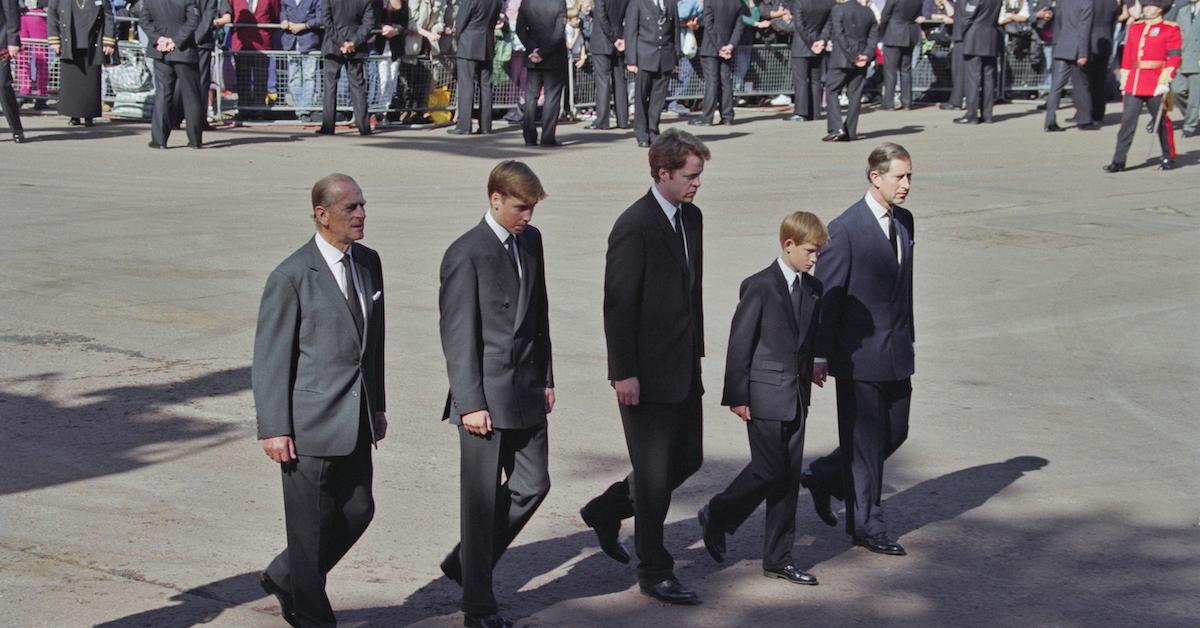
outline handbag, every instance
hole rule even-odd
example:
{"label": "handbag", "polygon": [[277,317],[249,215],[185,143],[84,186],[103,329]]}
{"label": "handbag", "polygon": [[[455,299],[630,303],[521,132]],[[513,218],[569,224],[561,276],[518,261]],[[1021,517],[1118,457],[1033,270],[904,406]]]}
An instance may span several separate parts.
{"label": "handbag", "polygon": [[698,43],[694,32],[689,29],[684,31],[681,46],[681,53],[688,58],[694,58],[698,52]]}

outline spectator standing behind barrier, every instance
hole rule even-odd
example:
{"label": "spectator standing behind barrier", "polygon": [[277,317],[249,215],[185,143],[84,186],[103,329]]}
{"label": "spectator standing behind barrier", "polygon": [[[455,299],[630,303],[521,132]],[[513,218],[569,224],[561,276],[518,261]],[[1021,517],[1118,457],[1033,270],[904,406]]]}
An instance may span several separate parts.
{"label": "spectator standing behind barrier", "polygon": [[[1035,0],[1031,8],[1033,30],[1041,43],[1043,60],[1041,65],[1040,72],[1042,79],[1038,87],[1038,97],[1043,98],[1048,94],[1051,84],[1051,69],[1053,65],[1053,49],[1054,41],[1053,16],[1055,0]],[[1044,109],[1046,104],[1042,102],[1037,108]]]}
{"label": "spectator standing behind barrier", "polygon": [[[752,48],[760,31],[764,31],[770,27],[770,21],[763,19],[758,0],[743,0],[747,11],[741,15],[741,19],[746,26],[742,31],[741,38],[734,51],[733,80],[735,94],[746,90],[745,79],[750,67]],[[744,104],[744,100],[739,98],[737,104]]]}
{"label": "spectator standing behind barrier", "polygon": [[10,60],[20,52],[21,45],[18,0],[0,0],[0,105],[15,143],[22,143],[26,141],[21,123],[19,106],[13,90]]}
{"label": "spectator standing behind barrier", "polygon": [[981,0],[976,4],[968,3],[963,12],[952,37],[963,46],[965,78],[964,83],[966,102],[966,114],[953,120],[956,124],[975,124],[982,122],[993,123],[993,109],[998,88],[997,71],[998,59],[1003,53],[1003,33],[998,24],[1003,0]]}
{"label": "spectator standing behind barrier", "polygon": [[280,42],[281,50],[297,53],[287,59],[289,93],[298,118],[303,123],[312,123],[316,100],[318,55],[311,54],[321,50],[321,0],[280,0],[280,21],[283,31]]}
{"label": "spectator standing behind barrier", "polygon": [[457,51],[457,124],[446,132],[453,135],[466,135],[471,133],[474,102],[477,83],[480,96],[480,110],[478,134],[490,134],[492,130],[492,74],[491,67],[495,52],[495,27],[501,11],[501,0],[465,0],[458,6],[454,28]]}
{"label": "spectator standing behind barrier", "polygon": [[[49,74],[48,53],[46,49],[38,47],[24,47],[17,63],[17,93],[43,97],[48,96]],[[21,11],[20,20],[20,38],[25,39],[46,39],[48,35],[47,15],[46,10],[48,0],[24,0],[19,2]],[[33,98],[33,109],[39,111],[46,109],[46,102],[39,98]]]}
{"label": "spectator standing behind barrier", "polygon": [[950,36],[951,57],[951,91],[947,101],[938,106],[943,110],[957,110],[963,108],[963,81],[964,75],[963,58],[960,46],[953,43],[953,33],[959,27],[955,20],[956,6],[952,0],[925,0],[922,11],[922,16],[918,19],[918,23],[925,24],[930,22],[943,24],[944,32]]}
{"label": "spectator standing behind barrier", "polygon": [[[699,48],[705,85],[701,116],[689,121],[689,125],[706,126],[717,124],[732,124],[734,117],[734,96],[732,72],[734,50],[740,41],[746,25],[741,18],[750,11],[741,0],[705,0],[703,10],[704,34]],[[720,122],[713,120],[719,104],[721,117]]]}
{"label": "spectator standing behind barrier", "polygon": [[[851,141],[857,138],[857,125],[861,104],[863,87],[871,59],[874,55],[878,44],[878,23],[874,14],[867,6],[869,0],[841,0],[833,7],[822,38],[832,44],[826,76],[827,135],[821,139],[828,142],[839,141]],[[846,118],[843,124],[838,97],[844,89],[847,95],[848,104]]]}
{"label": "spectator standing behind barrier", "polygon": [[[218,84],[213,79],[213,64],[214,52],[218,39],[222,38],[224,33],[223,27],[232,16],[220,13],[221,3],[217,0],[200,0],[200,18],[195,36],[196,37],[200,87],[202,102],[207,110],[206,121],[216,121],[215,100],[220,97]],[[176,103],[175,108],[177,121],[181,110],[181,103]]]}
{"label": "spectator standing behind barrier", "polygon": [[344,68],[347,76],[355,123],[360,136],[370,135],[371,129],[368,114],[365,66],[369,53],[369,44],[378,20],[376,0],[327,0],[321,5],[323,34],[322,51],[324,69],[323,76],[323,93],[322,124],[316,133],[324,135],[334,135],[337,104],[337,84]]}
{"label": "spectator standing behind barrier", "polygon": [[382,107],[385,111],[374,114],[377,127],[388,127],[388,112],[396,92],[400,71],[401,57],[404,53],[405,32],[408,21],[408,6],[406,0],[382,0],[380,14],[380,33],[375,37],[373,49],[376,54],[384,57],[377,61],[378,91],[376,106]]}
{"label": "spectator standing behind barrier", "polygon": [[432,121],[426,112],[429,102],[429,96],[432,85],[430,66],[422,62],[444,53],[444,48],[453,47],[453,37],[444,37],[446,26],[443,19],[446,10],[441,0],[407,0],[408,20],[404,41],[405,46],[402,61],[405,66],[398,79],[403,91],[400,104],[402,122],[417,123],[428,123]]}
{"label": "spectator standing behind barrier", "polygon": [[679,33],[679,59],[676,76],[669,91],[669,98],[667,104],[667,111],[681,115],[690,114],[690,108],[678,99],[686,92],[688,84],[695,73],[693,58],[698,55],[702,30],[702,8],[700,0],[677,0],[677,15],[680,26]]}
{"label": "spectator standing behind barrier", "polygon": [[204,120],[200,91],[194,35],[199,21],[199,8],[196,0],[141,0],[140,25],[148,37],[146,57],[153,59],[155,92],[150,148],[165,149],[172,127],[172,106],[178,89],[182,97],[189,148],[201,149]]}
{"label": "spectator standing behind barrier", "polygon": [[678,64],[678,28],[677,5],[673,0],[630,0],[625,17],[625,54],[626,68],[635,74],[635,108],[634,131],[638,146],[648,148],[659,133],[659,123],[665,103],[670,80]]}
{"label": "spectator standing behind barrier", "polygon": [[1044,130],[1048,132],[1061,131],[1056,119],[1059,102],[1069,80],[1072,87],[1072,100],[1076,110],[1075,123],[1080,130],[1094,130],[1100,126],[1091,120],[1092,112],[1089,95],[1088,77],[1086,69],[1090,52],[1093,17],[1093,0],[1057,0],[1054,10],[1054,34],[1055,42],[1051,72],[1052,76],[1050,90],[1047,96]]}
{"label": "spectator standing behind barrier", "polygon": [[59,58],[60,85],[58,103],[58,113],[69,118],[69,124],[92,126],[94,118],[102,115],[101,96],[101,75],[105,56],[113,54],[116,45],[115,32],[111,6],[108,0],[85,1],[81,3],[77,0],[49,0],[47,19],[49,45]]}
{"label": "spectator standing behind barrier", "polygon": [[[921,41],[921,30],[916,21],[921,14],[923,0],[888,0],[885,4],[880,17],[879,35],[883,47],[884,65],[883,84],[881,108],[885,110],[901,108],[907,110],[912,109],[912,64],[914,49]],[[894,102],[894,94],[898,75],[900,84],[900,101],[897,106]]]}
{"label": "spectator standing behind barrier", "polygon": [[1200,0],[1191,0],[1185,3],[1180,0],[1181,4],[1177,5],[1169,15],[1169,20],[1175,22],[1180,27],[1183,44],[1180,71],[1173,83],[1173,91],[1180,108],[1185,111],[1183,123],[1183,136],[1188,138],[1195,137],[1200,133],[1200,60]]}
{"label": "spectator standing behind barrier", "polygon": [[[218,10],[219,14],[230,13],[233,25],[231,37],[231,48],[233,53],[238,99],[238,120],[262,117],[262,108],[267,102],[268,93],[275,89],[270,84],[272,58],[257,52],[272,50],[272,30],[245,25],[278,23],[280,14],[280,0],[221,0],[225,5]],[[251,54],[238,54],[246,52]]]}
{"label": "spectator standing behind barrier", "polygon": [[567,50],[565,42],[566,7],[563,0],[523,0],[518,14],[516,32],[526,48],[526,68],[528,72],[522,126],[524,141],[527,146],[539,145],[538,134],[535,125],[539,92],[545,87],[544,104],[542,109],[541,146],[557,146],[556,130],[562,106],[562,97],[567,75]]}
{"label": "spectator standing behind barrier", "polygon": [[797,122],[815,120],[820,114],[824,83],[823,71],[828,57],[828,40],[823,37],[835,0],[791,0],[790,13],[794,30],[791,41],[791,62],[794,93],[794,113],[786,120]]}
{"label": "spectator standing behind barrier", "polygon": [[593,20],[589,44],[596,87],[596,118],[584,128],[600,130],[609,130],[610,107],[615,103],[616,126],[621,129],[630,129],[628,86],[626,77],[625,58],[624,20],[629,0],[595,0],[593,7]]}
{"label": "spectator standing behind barrier", "polygon": [[1106,112],[1106,106],[1114,92],[1119,92],[1114,86],[1116,82],[1113,72],[1114,33],[1117,21],[1122,11],[1120,0],[1093,0],[1093,27],[1091,31],[1091,41],[1086,69],[1088,77],[1090,109],[1090,121],[1100,126],[1103,122]]}

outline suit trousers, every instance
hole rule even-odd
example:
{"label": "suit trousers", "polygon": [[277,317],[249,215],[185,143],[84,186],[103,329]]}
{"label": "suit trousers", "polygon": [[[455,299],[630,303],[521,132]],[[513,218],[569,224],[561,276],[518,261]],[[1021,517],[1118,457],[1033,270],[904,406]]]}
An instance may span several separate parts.
{"label": "suit trousers", "polygon": [[700,389],[697,381],[686,399],[678,403],[657,403],[643,402],[635,406],[620,405],[619,409],[633,470],[626,478],[613,484],[602,494],[588,503],[583,510],[587,519],[595,521],[612,521],[635,517],[635,550],[639,558],[638,579],[640,584],[650,586],[673,576],[674,560],[663,544],[664,524],[670,505],[672,492],[700,468],[703,460],[702,437],[703,422]]}
{"label": "suit trousers", "polygon": [[839,447],[826,456],[814,461],[810,466],[813,480],[835,497],[846,502],[846,530],[852,536],[872,536],[886,532],[881,505],[882,481],[884,462],[907,438],[912,385],[909,379],[885,382],[873,382],[836,378],[836,389],[839,437]]}
{"label": "suit trousers", "polygon": [[[1087,78],[1089,94],[1088,100],[1090,122],[1101,124],[1105,116],[1110,84],[1114,79],[1112,74],[1109,70],[1109,60],[1112,50],[1111,42],[1106,44],[1101,43],[1098,50],[1091,53],[1088,62],[1085,67]],[[1089,121],[1080,119],[1081,122]]]}
{"label": "suit trousers", "polygon": [[668,88],[672,76],[672,72],[660,72],[639,68],[635,80],[635,107],[634,130],[637,141],[651,141],[660,134],[659,125],[661,114],[665,105]]}
{"label": "suit trousers", "polygon": [[337,88],[343,67],[346,72],[355,123],[360,133],[365,134],[370,132],[370,124],[368,120],[367,87],[365,76],[365,58],[357,58],[338,55],[324,55],[323,60],[323,106],[321,131],[331,133],[335,130],[337,103]]}
{"label": "suit trousers", "polygon": [[701,119],[709,123],[713,122],[715,113],[719,104],[722,121],[728,123],[734,118],[733,103],[733,85],[732,76],[733,64],[732,59],[726,59],[718,57],[702,56],[700,60],[705,84],[703,102],[703,111]]}
{"label": "suit trousers", "polygon": [[491,62],[458,58],[457,63],[457,128],[470,133],[475,96],[476,82],[478,82],[480,93],[479,131],[490,134],[492,127],[492,79]]}
{"label": "suit trousers", "polygon": [[752,460],[723,492],[713,497],[709,504],[709,523],[727,533],[733,533],[757,508],[765,499],[766,507],[763,558],[763,568],[768,569],[779,569],[791,563],[791,550],[794,543],[796,510],[802,470],[805,421],[801,416],[789,422],[758,420],[752,420],[746,423]]}
{"label": "suit trousers", "polygon": [[462,573],[463,595],[461,605],[463,612],[486,615],[497,612],[498,608],[494,595],[492,573],[495,565],[547,496],[549,487],[547,424],[525,429],[496,429],[486,437],[475,436],[459,426],[460,466],[461,541],[443,561],[443,571]]}
{"label": "suit trousers", "polygon": [[965,59],[962,53],[962,43],[957,43],[952,45],[951,54],[951,91],[947,102],[957,108],[962,108],[964,96]]}
{"label": "suit trousers", "polygon": [[1179,110],[1184,111],[1183,126],[1184,132],[1195,132],[1200,124],[1200,73],[1182,73],[1177,75],[1173,83],[1172,89]]}
{"label": "suit trousers", "polygon": [[1084,124],[1092,122],[1092,106],[1090,101],[1088,76],[1085,66],[1079,66],[1074,60],[1054,59],[1052,64],[1051,75],[1051,87],[1046,100],[1046,115],[1044,125],[1048,127],[1057,123],[1057,111],[1062,94],[1069,79],[1072,85],[1071,98],[1076,109],[1075,124]]}
{"label": "suit trousers", "polygon": [[202,129],[206,123],[199,88],[197,67],[195,63],[167,61],[154,59],[154,79],[155,83],[154,110],[152,124],[152,142],[165,147],[172,129],[172,102],[178,97],[182,102],[188,140],[189,145],[198,146],[202,145]]}
{"label": "suit trousers", "polygon": [[997,57],[968,55],[964,57],[965,78],[963,85],[965,90],[966,110],[965,117],[972,120],[978,120],[981,115],[984,121],[989,122],[993,121],[993,109],[996,97],[997,83]]}
{"label": "suit trousers", "polygon": [[899,77],[901,93],[900,98],[901,105],[905,108],[910,108],[913,102],[912,93],[912,71],[913,47],[904,47],[884,46],[884,71],[883,78],[884,82],[881,106],[884,110],[893,108],[895,87],[898,73]]}
{"label": "suit trousers", "polygon": [[302,626],[336,626],[335,616],[325,591],[326,575],[350,549],[367,528],[374,515],[374,502],[372,494],[373,467],[371,453],[371,435],[364,402],[357,445],[349,455],[333,457],[300,456],[291,462],[282,464],[284,506],[288,545],[270,564],[266,570],[271,579],[292,595],[295,610]]}
{"label": "suit trousers", "polygon": [[622,53],[613,54],[595,54],[591,56],[596,84],[596,114],[595,123],[597,128],[604,129],[609,128],[610,107],[615,103],[616,121],[618,128],[630,128],[628,86]]}
{"label": "suit trousers", "polygon": [[13,135],[24,132],[20,117],[19,105],[13,87],[11,64],[3,61],[0,65],[0,105],[9,128]]}
{"label": "suit trousers", "polygon": [[[197,83],[198,87],[197,94],[200,100],[200,108],[203,113],[208,108],[207,97],[211,79],[211,65],[213,54],[213,50],[198,48],[197,53],[199,60],[197,67]],[[183,92],[177,89],[172,100],[172,114],[171,125],[172,129],[177,129],[184,118]],[[205,128],[209,128],[205,119]]]}
{"label": "suit trousers", "polygon": [[[1136,96],[1125,94],[1123,98],[1123,109],[1120,128],[1118,132],[1116,148],[1113,159],[1113,163],[1124,165],[1136,131],[1138,126],[1138,121],[1143,105],[1148,109],[1152,120],[1156,117],[1162,102],[1162,96]],[[1164,119],[1160,121],[1157,131],[1163,158],[1173,158],[1173,153],[1171,136]]]}
{"label": "suit trousers", "polygon": [[794,90],[794,114],[809,120],[813,120],[820,115],[823,86],[823,68],[826,57],[823,55],[814,57],[791,57],[791,67]]}
{"label": "suit trousers", "polygon": [[527,73],[524,113],[521,123],[525,144],[536,144],[538,140],[538,133],[535,125],[538,96],[544,85],[545,95],[542,111],[541,140],[543,144],[556,144],[556,130],[562,109],[562,99],[567,77],[565,68],[544,70],[530,68]]}
{"label": "suit trousers", "polygon": [[[851,139],[855,139],[857,135],[857,125],[861,103],[861,98],[867,70],[865,67],[856,69],[828,69],[826,75],[826,94],[827,128],[830,133],[845,131]],[[844,125],[842,120],[838,96],[845,89],[849,101]]]}

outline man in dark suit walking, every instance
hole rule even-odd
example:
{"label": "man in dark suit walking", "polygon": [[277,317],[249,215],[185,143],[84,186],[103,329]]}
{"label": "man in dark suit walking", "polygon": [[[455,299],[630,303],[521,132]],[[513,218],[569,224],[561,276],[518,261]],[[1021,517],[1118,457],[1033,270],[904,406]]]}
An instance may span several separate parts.
{"label": "man in dark suit walking", "polygon": [[12,84],[12,76],[10,60],[18,54],[21,45],[20,32],[20,14],[17,0],[0,0],[0,105],[15,143],[22,143],[26,142],[20,117],[19,107]]}
{"label": "man in dark suit walking", "polygon": [[702,14],[703,34],[699,51],[705,86],[703,101],[703,112],[701,117],[689,121],[690,125],[705,126],[712,125],[719,101],[721,118],[719,123],[730,123],[734,117],[732,70],[733,49],[738,45],[744,25],[742,16],[748,14],[742,0],[705,0]]}
{"label": "man in dark suit walking", "polygon": [[596,119],[584,128],[604,130],[609,128],[610,105],[615,104],[616,121],[618,129],[630,128],[628,91],[624,58],[624,20],[629,0],[594,0],[592,27],[589,45],[596,85]]}
{"label": "man in dark suit walking", "polygon": [[313,218],[318,233],[279,265],[268,277],[259,312],[252,368],[252,381],[260,442],[269,459],[281,464],[287,546],[259,577],[260,586],[278,599],[284,619],[293,626],[335,626],[335,617],[325,590],[326,576],[365,531],[373,516],[371,446],[384,438],[387,428],[384,382],[384,308],[382,268],[377,252],[358,243],[364,236],[365,202],[361,189],[351,177],[337,173],[320,179],[312,189]]}
{"label": "man in dark suit walking", "polygon": [[832,10],[835,4],[835,0],[791,0],[790,12],[794,31],[791,40],[791,61],[794,92],[794,114],[787,120],[796,121],[813,120],[819,115],[824,87],[824,69],[829,53],[828,40],[823,37]]}
{"label": "man in dark suit walking", "polygon": [[324,67],[322,124],[316,133],[330,135],[334,133],[337,104],[337,88],[342,69],[346,70],[355,123],[360,135],[370,135],[371,129],[368,117],[367,90],[365,75],[365,64],[370,51],[368,45],[378,21],[376,0],[330,0],[321,3],[321,19],[324,32],[321,46]]}
{"label": "man in dark suit walking", "polygon": [[517,34],[526,51],[525,60],[527,70],[526,91],[522,127],[525,144],[533,146],[538,144],[538,134],[535,126],[538,96],[544,85],[545,95],[542,113],[542,123],[541,146],[558,146],[555,133],[562,108],[562,97],[567,78],[567,51],[565,34],[566,9],[563,0],[523,0],[518,10]]}
{"label": "man in dark suit walking", "polygon": [[[873,13],[867,6],[866,0],[846,0],[835,5],[827,22],[825,40],[832,42],[833,49],[829,56],[826,77],[827,134],[822,141],[850,141],[857,138],[857,127],[864,81],[878,41],[878,25]],[[848,99],[848,108],[844,124],[841,114],[838,96],[844,89]]]}
{"label": "man in dark suit walking", "polygon": [[979,0],[978,4],[968,3],[956,14],[953,34],[954,46],[962,46],[966,111],[964,115],[952,121],[958,124],[975,124],[982,122],[993,123],[993,109],[996,98],[998,58],[1003,54],[1003,33],[998,24],[999,13],[1004,0]]}
{"label": "man in dark suit walking", "polygon": [[197,149],[202,148],[202,130],[206,123],[200,92],[197,54],[195,36],[200,17],[200,8],[197,0],[142,0],[140,23],[148,38],[146,55],[154,60],[155,90],[151,140],[148,145],[152,148],[165,148],[172,128],[172,107],[177,89],[182,101],[189,147]]}
{"label": "man in dark suit walking", "polygon": [[1056,118],[1059,102],[1069,79],[1072,86],[1072,100],[1075,106],[1077,127],[1083,130],[1098,128],[1099,124],[1093,124],[1087,69],[1091,49],[1094,5],[1092,0],[1057,0],[1054,10],[1053,28],[1054,36],[1051,87],[1046,100],[1046,115],[1043,129],[1048,132],[1061,131]]}
{"label": "man in dark suit walking", "polygon": [[635,108],[634,131],[639,147],[648,147],[659,134],[659,121],[665,104],[669,84],[678,62],[678,9],[675,0],[630,0],[625,16],[626,68],[636,74],[635,85]]}
{"label": "man in dark suit walking", "polygon": [[529,225],[536,205],[546,195],[536,175],[522,162],[506,161],[493,168],[488,181],[489,208],[482,221],[451,244],[442,260],[439,300],[441,340],[451,386],[443,418],[458,426],[460,446],[461,541],[440,565],[445,575],[463,586],[462,606],[466,627],[505,628],[512,624],[499,615],[492,584],[493,567],[548,494],[550,483],[548,468],[547,418],[555,402],[542,239],[539,230]]}
{"label": "man in dark suit walking", "polygon": [[829,242],[821,251],[815,274],[825,291],[821,301],[814,381],[822,385],[827,374],[835,377],[840,448],[810,464],[810,473],[802,477],[802,484],[810,490],[818,516],[831,527],[838,523],[829,503],[831,496],[845,501],[847,513],[846,529],[856,545],[880,554],[905,555],[905,550],[888,535],[881,504],[884,462],[905,441],[908,431],[912,376],[914,369],[912,288],[913,265],[913,216],[901,206],[911,186],[912,162],[908,152],[897,144],[883,143],[868,156],[868,193],[829,224]]}
{"label": "man in dark suit walking", "polygon": [[454,24],[457,76],[457,125],[446,132],[453,135],[466,135],[471,133],[476,84],[478,83],[480,98],[480,112],[478,134],[488,134],[492,133],[492,86],[491,69],[495,46],[495,28],[502,6],[501,0],[463,0],[458,6]]}
{"label": "man in dark suit walking", "polygon": [[696,604],[700,599],[675,578],[673,558],[663,545],[663,528],[673,492],[702,465],[702,421],[700,359],[703,355],[702,275],[703,265],[702,214],[693,202],[710,151],[696,136],[671,128],[650,146],[649,161],[654,183],[648,192],[619,216],[609,236],[604,285],[604,319],[609,379],[615,390],[633,471],[580,510],[585,524],[594,529],[605,553],[622,563],[631,560],[618,538],[621,520],[635,516],[635,535],[640,591],[667,603]]}
{"label": "man in dark suit walking", "polygon": [[901,88],[900,109],[912,109],[912,64],[914,48],[921,42],[921,30],[916,21],[921,14],[923,0],[887,0],[880,15],[879,37],[883,47],[884,62],[883,89],[881,108],[888,110],[894,107],[894,91],[898,74]]}

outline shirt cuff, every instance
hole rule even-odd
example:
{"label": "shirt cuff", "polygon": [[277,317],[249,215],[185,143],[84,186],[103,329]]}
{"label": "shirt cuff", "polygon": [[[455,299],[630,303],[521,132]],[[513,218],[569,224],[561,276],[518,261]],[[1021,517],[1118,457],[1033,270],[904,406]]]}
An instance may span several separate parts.
{"label": "shirt cuff", "polygon": [[827,362],[827,358],[821,357],[814,357],[814,364],[826,364]]}

